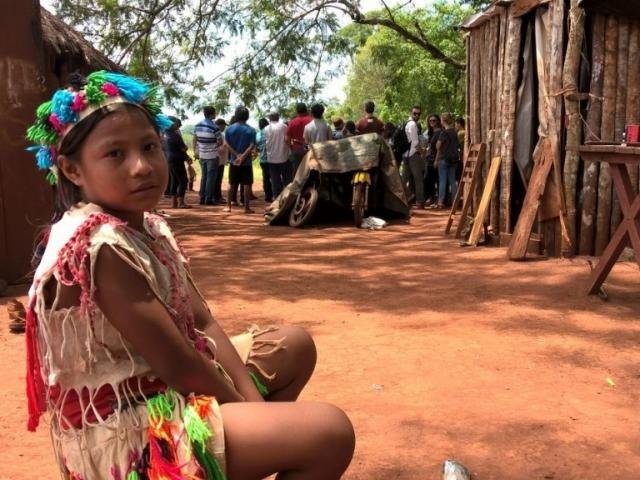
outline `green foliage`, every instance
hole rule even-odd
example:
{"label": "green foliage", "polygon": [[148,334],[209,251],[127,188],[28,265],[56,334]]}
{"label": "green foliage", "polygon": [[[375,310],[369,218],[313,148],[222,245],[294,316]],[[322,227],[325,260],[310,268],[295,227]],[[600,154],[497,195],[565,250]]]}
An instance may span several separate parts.
{"label": "green foliage", "polygon": [[[130,73],[161,84],[167,99],[180,115],[208,103],[214,105],[221,114],[226,114],[238,101],[254,109],[258,105],[287,105],[298,100],[315,101],[328,80],[342,73],[337,59],[354,54],[367,45],[369,36],[383,32],[396,38],[398,45],[404,45],[405,51],[421,58],[435,58],[450,71],[462,71],[464,57],[457,51],[459,36],[451,20],[458,17],[460,0],[449,0],[451,13],[447,15],[444,3],[440,11],[441,27],[428,20],[425,10],[416,10],[411,1],[375,12],[363,13],[357,0],[54,0],[54,7],[62,19],[79,30],[100,50],[106,53]],[[385,50],[380,46],[369,49],[373,60],[379,62]],[[406,71],[406,67],[395,64],[387,67]],[[350,18],[352,25],[342,28]],[[342,29],[343,35],[335,34]]]}
{"label": "green foliage", "polygon": [[[376,112],[383,119],[397,124],[405,120],[411,107],[415,104],[421,105],[424,114],[448,111],[462,114],[464,107],[464,73],[448,64],[435,60],[417,45],[406,42],[393,30],[377,27],[357,52],[348,76],[347,97],[337,114],[345,118],[358,119],[362,114],[365,100],[373,100],[376,104]],[[432,39],[434,44],[450,57],[462,61],[464,57],[464,47],[461,32],[456,28],[471,10],[442,0],[426,10],[416,10],[409,15],[396,16],[397,21],[404,24],[417,23],[425,34]],[[348,36],[355,45],[363,38],[362,33],[351,27],[340,34]]]}

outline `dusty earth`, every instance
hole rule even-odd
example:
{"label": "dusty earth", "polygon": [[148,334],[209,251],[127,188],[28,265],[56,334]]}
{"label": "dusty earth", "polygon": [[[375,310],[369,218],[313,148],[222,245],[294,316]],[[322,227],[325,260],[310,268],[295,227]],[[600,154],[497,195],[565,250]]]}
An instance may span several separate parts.
{"label": "dusty earth", "polygon": [[[356,454],[345,478],[351,480],[404,479],[439,479],[442,461],[452,456],[471,468],[475,479],[640,479],[640,353],[640,275],[636,263],[618,263],[605,286],[610,301],[584,296],[589,270],[586,259],[508,262],[503,248],[460,248],[455,240],[442,235],[446,213],[420,210],[408,224],[396,223],[381,231],[360,231],[347,224],[303,229],[263,226],[261,215],[223,214],[220,207],[172,211],[170,221],[191,258],[193,271],[218,319],[230,332],[238,332],[248,323],[293,323],[310,329],[320,350],[316,372],[303,396],[303,400],[325,400],[341,406],[351,417],[357,433]],[[23,336],[8,333],[6,300],[0,298],[0,439],[0,479],[57,478],[46,427],[31,435],[25,428]],[[13,286],[12,295],[23,295],[26,288]]]}

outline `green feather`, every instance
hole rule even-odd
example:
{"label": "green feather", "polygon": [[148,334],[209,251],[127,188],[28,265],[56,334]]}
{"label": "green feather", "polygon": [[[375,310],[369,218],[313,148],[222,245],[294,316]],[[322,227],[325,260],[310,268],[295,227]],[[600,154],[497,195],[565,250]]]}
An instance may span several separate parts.
{"label": "green feather", "polygon": [[199,464],[206,471],[206,480],[227,480],[226,476],[222,470],[217,460],[204,448],[200,449],[198,445],[194,444],[193,447],[194,454]]}
{"label": "green feather", "polygon": [[147,400],[147,409],[150,417],[156,419],[162,419],[166,421],[169,421],[173,420],[173,413],[175,405],[175,397],[173,391],[169,389],[166,393],[157,395]]}
{"label": "green feather", "polygon": [[203,421],[192,406],[188,404],[183,411],[183,422],[189,438],[192,443],[200,445],[204,448],[205,442],[213,435],[205,421]]}
{"label": "green feather", "polygon": [[58,181],[57,175],[52,171],[50,169],[46,176],[46,179],[49,184],[53,186],[53,185],[57,185]]}
{"label": "green feather", "polygon": [[37,109],[36,113],[36,117],[40,120],[46,120],[52,112],[52,102],[50,99],[49,101],[42,103]]}
{"label": "green feather", "polygon": [[253,381],[256,387],[260,394],[263,398],[269,395],[269,391],[265,385],[261,382],[255,373],[249,371],[249,375]]}

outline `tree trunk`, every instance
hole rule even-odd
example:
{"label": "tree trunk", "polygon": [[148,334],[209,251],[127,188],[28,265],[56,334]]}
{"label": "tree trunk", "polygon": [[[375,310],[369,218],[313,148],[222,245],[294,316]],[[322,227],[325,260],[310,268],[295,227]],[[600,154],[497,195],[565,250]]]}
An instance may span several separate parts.
{"label": "tree trunk", "polygon": [[[615,140],[617,142],[621,142],[625,127],[626,117],[627,86],[628,66],[629,40],[629,21],[623,17],[619,21],[618,62],[618,82],[616,92]],[[621,220],[621,212],[618,197],[613,192],[612,201],[611,228],[610,232],[614,233]]]}
{"label": "tree trunk", "polygon": [[[594,17],[592,31],[592,51],[590,95],[587,116],[587,125],[585,135],[587,141],[599,141],[601,137],[602,104],[604,61],[605,16],[598,14]],[[597,196],[598,175],[600,167],[598,162],[586,162],[584,167],[583,180],[583,199],[581,221],[579,254],[584,255],[592,255],[594,251],[595,227]]]}
{"label": "tree trunk", "polygon": [[[558,212],[564,240],[562,243],[550,238],[545,238],[544,242],[551,254],[559,255],[556,245],[561,244],[562,253],[567,253],[570,242],[566,228],[566,210],[564,192],[562,185],[561,146],[562,113],[563,105],[559,93],[562,89],[562,67],[564,58],[563,51],[564,23],[564,0],[555,0],[551,5],[551,21],[549,57],[549,85],[545,101],[547,108],[546,112],[549,128],[548,135],[553,163],[553,172],[556,189],[551,194],[557,195],[560,207]],[[554,227],[554,231],[559,230]]]}
{"label": "tree trunk", "polygon": [[511,224],[511,194],[514,153],[514,133],[516,113],[516,97],[518,76],[521,27],[522,22],[520,18],[509,17],[507,20],[508,24],[503,76],[502,105],[503,131],[503,144],[502,155],[503,159],[500,178],[501,186],[501,219],[503,223],[500,228],[500,232],[511,233],[513,228]]}
{"label": "tree trunk", "polygon": [[[584,36],[584,10],[578,6],[578,0],[572,0],[569,14],[570,22],[569,37],[563,70],[563,86],[565,107],[568,118],[567,137],[566,145],[579,145],[581,141],[581,134],[582,128],[579,100],[571,94],[577,94],[577,80],[581,54],[581,49]],[[566,151],[564,167],[564,187],[567,216],[567,223],[571,245],[564,245],[563,250],[574,254],[576,250],[577,227],[576,220],[576,191],[579,154],[575,151]]]}
{"label": "tree trunk", "polygon": [[[616,17],[608,15],[606,23],[605,49],[604,60],[603,102],[602,121],[602,141],[614,142],[615,124],[615,106],[617,79],[618,22]],[[608,243],[610,231],[610,221],[612,197],[612,191],[610,167],[607,163],[601,163],[598,187],[598,196],[595,250],[595,254],[600,256]]]}
{"label": "tree trunk", "polygon": [[[500,39],[502,35],[501,28],[501,18],[498,16],[493,19],[492,26],[493,35],[492,40],[491,51],[496,53],[492,57],[492,85],[491,94],[492,108],[491,127],[493,141],[492,146],[492,157],[499,156],[501,145],[500,139],[497,134],[499,130],[499,99],[497,95],[500,86],[497,74],[501,48],[500,43]],[[499,221],[499,198],[498,189],[494,187],[492,190],[489,218],[490,231],[498,235]]]}
{"label": "tree trunk", "polygon": [[[626,124],[640,124],[640,63],[637,58],[638,52],[640,49],[640,21],[636,21],[631,24],[629,43],[628,71],[626,117]],[[638,166],[629,167],[632,187],[637,194],[638,191]]]}
{"label": "tree trunk", "polygon": [[[495,142],[497,148],[496,154],[501,156],[504,148],[504,138],[503,134],[506,122],[502,114],[502,94],[504,86],[504,74],[505,52],[507,22],[508,18],[506,9],[503,9],[499,17],[499,27],[498,50],[496,72],[496,88],[494,94],[496,102],[496,123]],[[503,218],[506,212],[503,208],[501,192],[502,188],[499,177],[495,191],[495,200],[497,204],[498,216],[493,222],[497,222],[494,226],[496,235],[503,231]]]}

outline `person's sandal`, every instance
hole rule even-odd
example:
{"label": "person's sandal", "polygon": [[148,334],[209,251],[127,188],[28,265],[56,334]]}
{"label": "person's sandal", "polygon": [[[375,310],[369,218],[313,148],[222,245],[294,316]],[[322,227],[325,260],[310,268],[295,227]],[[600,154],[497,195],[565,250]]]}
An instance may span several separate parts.
{"label": "person's sandal", "polygon": [[9,315],[9,319],[12,320],[9,324],[9,330],[15,334],[24,333],[26,328],[26,312],[24,307],[22,303],[16,299],[14,299],[9,301],[7,305],[7,310]]}

